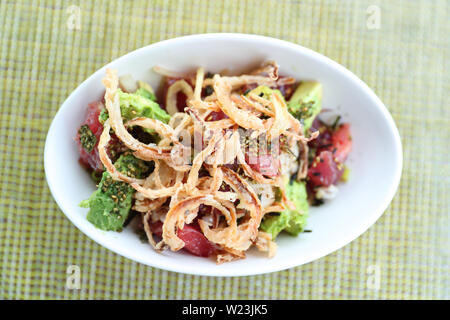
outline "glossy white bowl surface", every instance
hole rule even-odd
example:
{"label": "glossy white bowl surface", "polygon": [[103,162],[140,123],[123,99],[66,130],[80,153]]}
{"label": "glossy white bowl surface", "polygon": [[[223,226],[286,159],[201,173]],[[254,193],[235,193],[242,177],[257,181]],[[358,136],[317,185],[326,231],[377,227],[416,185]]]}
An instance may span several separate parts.
{"label": "glossy white bowl surface", "polygon": [[[86,235],[101,245],[123,256],[147,265],[167,270],[192,274],[214,276],[234,276],[251,275],[276,271],[304,264],[324,256],[346,245],[367,230],[382,214],[394,196],[400,180],[402,164],[402,151],[399,133],[391,116],[381,101],[366,84],[344,67],[320,54],[296,44],[261,36],[238,34],[202,34],[172,39],[153,44],[124,55],[98,70],[73,91],[58,111],[50,127],[46,141],[44,158],[46,175],[51,192],[62,211]],[[130,227],[119,233],[98,230],[86,220],[87,209],[81,208],[77,205],[94,191],[95,186],[88,174],[78,163],[78,153],[74,138],[89,103],[100,99],[104,91],[101,81],[106,68],[117,68],[120,74],[132,74],[134,78],[147,81],[156,88],[161,78],[151,70],[156,65],[172,70],[181,71],[193,70],[200,66],[214,73],[227,69],[232,72],[247,70],[268,59],[275,60],[280,64],[280,73],[304,80],[315,80],[323,83],[323,107],[334,110],[343,116],[343,121],[350,122],[353,139],[353,149],[347,162],[351,172],[349,181],[339,185],[339,192],[336,198],[319,207],[311,208],[307,228],[313,231],[295,237],[283,235],[277,238],[278,252],[274,258],[269,259],[255,250],[249,252],[246,259],[218,265],[212,260],[200,258],[183,253],[165,252],[161,254],[154,252],[148,244],[142,243]]]}

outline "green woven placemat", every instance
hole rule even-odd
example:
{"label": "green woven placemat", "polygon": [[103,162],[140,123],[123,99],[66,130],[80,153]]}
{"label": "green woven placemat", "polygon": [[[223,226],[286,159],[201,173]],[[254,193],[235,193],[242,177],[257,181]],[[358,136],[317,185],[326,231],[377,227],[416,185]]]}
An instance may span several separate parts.
{"label": "green woven placemat", "polygon": [[[449,267],[449,150],[450,130],[449,97],[449,1],[443,1],[231,1],[94,1],[3,1],[0,6],[0,298],[94,298],[181,299],[188,298],[251,299],[444,298],[450,298]],[[214,278],[184,275],[151,268],[121,257],[96,244],[74,227],[59,209],[51,196],[44,177],[43,152],[45,137],[52,119],[62,102],[79,83],[104,64],[130,51],[154,42],[182,35],[207,32],[237,32],[262,34],[298,43],[324,54],[344,65],[364,80],[386,104],[399,127],[404,147],[404,169],[400,188],[392,203],[380,220],[358,239],[329,256],[303,266],[271,274],[239,278]],[[81,289],[67,289],[67,268],[71,265],[80,266]]]}

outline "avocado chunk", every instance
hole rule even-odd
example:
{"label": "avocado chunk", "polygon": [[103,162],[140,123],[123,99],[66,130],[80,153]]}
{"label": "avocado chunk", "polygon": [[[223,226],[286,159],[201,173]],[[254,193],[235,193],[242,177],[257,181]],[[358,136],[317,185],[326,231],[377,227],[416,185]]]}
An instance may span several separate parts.
{"label": "avocado chunk", "polygon": [[303,124],[305,133],[309,130],[316,116],[320,113],[322,106],[322,86],[320,83],[313,81],[305,81],[300,83],[296,90],[288,102],[288,108],[292,115],[296,118]]}
{"label": "avocado chunk", "polygon": [[153,101],[156,102],[157,100],[155,93],[152,87],[147,83],[143,81],[138,81],[138,85],[139,87],[137,91],[135,93]]}
{"label": "avocado chunk", "polygon": [[123,92],[119,90],[119,95],[121,112],[122,116],[125,120],[130,120],[137,117],[144,117],[156,119],[166,123],[170,120],[170,115],[164,110],[155,102],[147,98],[140,94],[133,93],[133,94]]}
{"label": "avocado chunk", "polygon": [[[168,123],[170,119],[170,115],[164,110],[154,101],[152,99],[151,92],[141,86],[135,93],[125,93],[119,89],[118,92],[119,96],[121,113],[122,117],[125,121],[130,120],[137,117],[144,117],[156,119],[161,121],[165,123]],[[99,116],[100,123],[104,123],[108,118],[108,114],[106,109],[103,109]]]}
{"label": "avocado chunk", "polygon": [[[114,180],[106,170],[103,174],[97,190],[91,195],[89,199],[85,200],[80,203],[80,207],[89,208],[87,216],[87,220],[91,222],[97,228],[107,231],[120,231],[129,214],[132,204],[132,198],[135,191],[130,185],[124,182]],[[149,167],[146,162],[136,158],[130,154],[125,155],[121,155],[115,163],[116,168],[121,172],[131,177],[142,178],[148,172]]]}
{"label": "avocado chunk", "polygon": [[92,151],[97,142],[97,138],[96,137],[93,133],[88,125],[83,125],[79,128],[78,132],[80,139],[80,143],[83,148],[89,153]]}
{"label": "avocado chunk", "polygon": [[141,96],[145,98],[155,102],[156,104],[156,99],[155,95],[146,89],[144,88],[140,88],[134,93]]}
{"label": "avocado chunk", "polygon": [[287,180],[285,185],[287,198],[295,204],[296,210],[287,209],[283,211],[278,215],[266,215],[263,220],[260,227],[262,231],[269,232],[272,236],[274,240],[281,231],[285,231],[291,235],[296,236],[303,231],[306,224],[309,206],[307,199],[306,185],[305,182],[298,182],[292,178],[289,182]]}
{"label": "avocado chunk", "polygon": [[284,97],[281,92],[281,91],[277,89],[273,89],[263,85],[261,85],[257,87],[256,88],[249,91],[245,94],[247,95],[251,93],[255,94],[268,100],[272,99],[271,98],[271,96],[274,92],[279,95],[282,100],[285,101]]}

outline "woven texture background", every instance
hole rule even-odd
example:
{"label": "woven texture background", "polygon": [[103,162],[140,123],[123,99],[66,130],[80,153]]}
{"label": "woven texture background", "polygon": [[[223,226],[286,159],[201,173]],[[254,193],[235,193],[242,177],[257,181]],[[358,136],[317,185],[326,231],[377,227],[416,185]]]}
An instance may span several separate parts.
{"label": "woven texture background", "polygon": [[[446,1],[258,1],[94,1],[17,1],[1,0],[0,8],[0,298],[48,298],[223,299],[326,299],[381,298],[385,299],[426,298],[450,298],[449,206],[450,74],[449,66],[450,2]],[[81,82],[102,65],[134,49],[162,40],[182,35],[207,32],[236,32],[262,34],[294,42],[318,51],[344,65],[365,81],[387,105],[399,128],[404,148],[404,169],[400,188],[392,203],[380,220],[358,239],[329,256],[303,266],[272,274],[239,278],[214,278],[184,275],[148,267],[121,257],[94,243],[71,224],[53,201],[45,180],[43,165],[44,142],[49,125],[62,102]],[[73,264],[81,267],[81,290],[66,289],[67,267]],[[381,12],[379,29],[367,28],[367,10],[373,4]],[[70,5],[80,8],[80,29],[70,27]],[[380,285],[378,290],[366,284],[373,269],[379,271]]]}

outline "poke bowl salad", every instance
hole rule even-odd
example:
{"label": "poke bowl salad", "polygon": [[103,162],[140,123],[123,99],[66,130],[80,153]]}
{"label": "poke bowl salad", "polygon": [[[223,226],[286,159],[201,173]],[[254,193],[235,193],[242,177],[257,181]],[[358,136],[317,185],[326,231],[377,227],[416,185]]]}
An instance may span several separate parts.
{"label": "poke bowl salad", "polygon": [[89,198],[81,202],[80,206],[87,208],[87,220],[100,230],[119,232],[124,228],[131,228],[156,251],[182,251],[201,257],[209,257],[219,263],[245,258],[247,250],[254,247],[272,257],[277,253],[277,236],[281,233],[300,237],[303,232],[312,232],[307,227],[308,207],[319,205],[338,196],[338,186],[349,178],[349,171],[345,164],[352,147],[350,124],[341,122],[341,117],[322,107],[322,85],[315,81],[304,81],[280,75],[276,61],[267,61],[254,70],[238,75],[230,75],[225,72],[213,74],[201,67],[192,72],[181,72],[155,67],[154,71],[164,76],[160,88],[152,88],[148,83],[136,80],[124,70],[107,69],[103,81],[105,93],[101,100],[90,103],[86,109],[86,115],[75,136],[79,151],[79,162],[89,172],[98,187]]}

